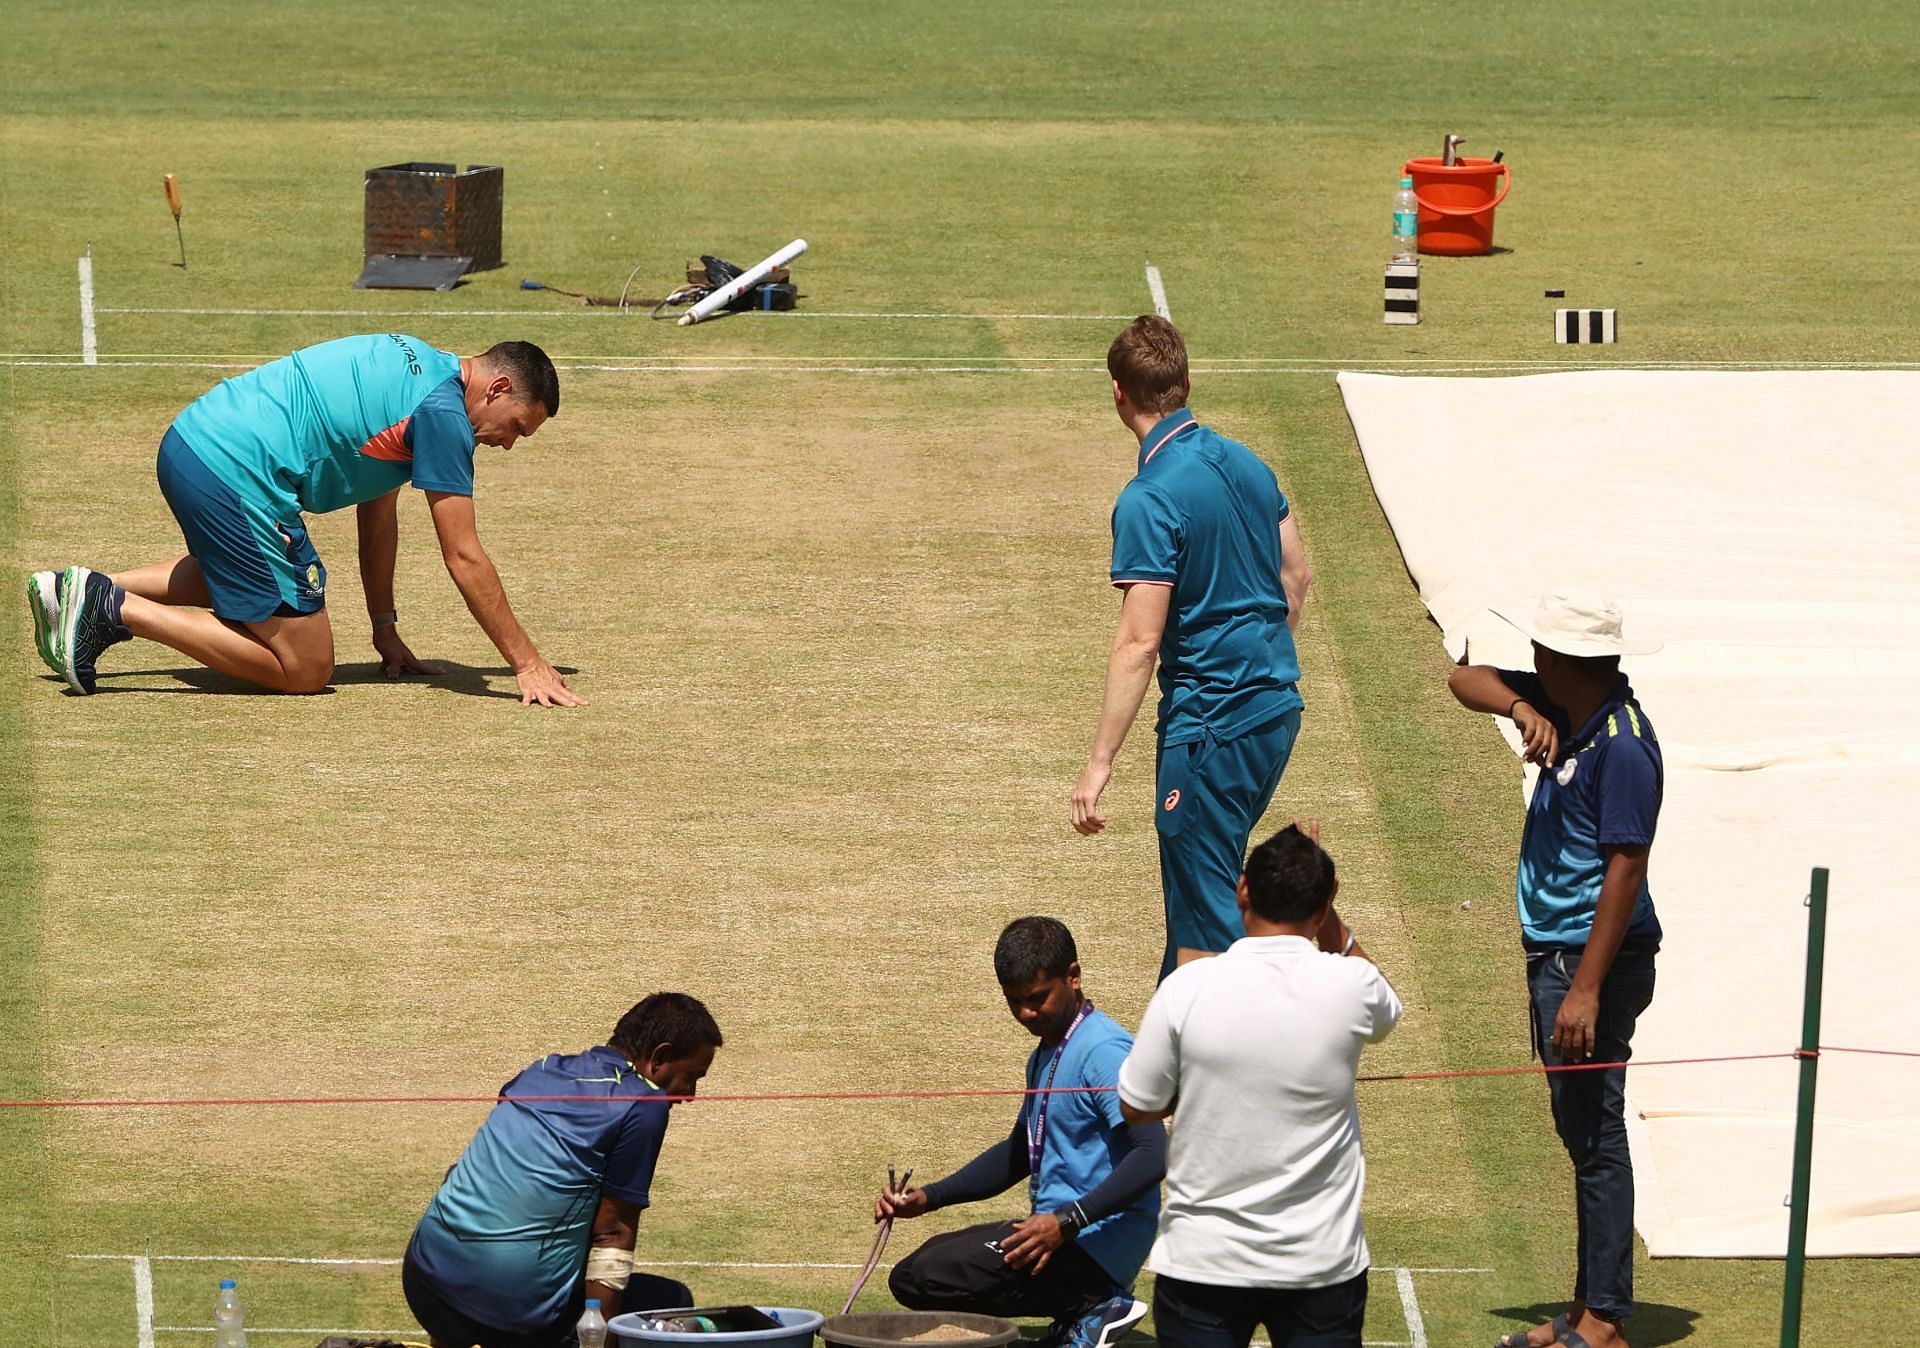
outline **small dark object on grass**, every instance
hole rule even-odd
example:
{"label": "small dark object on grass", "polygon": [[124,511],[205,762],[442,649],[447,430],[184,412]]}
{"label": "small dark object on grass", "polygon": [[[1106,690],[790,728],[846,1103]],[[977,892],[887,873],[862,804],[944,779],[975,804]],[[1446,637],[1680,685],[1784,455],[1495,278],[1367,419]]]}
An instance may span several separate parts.
{"label": "small dark object on grass", "polygon": [[1564,289],[1547,289],[1545,292],[1545,298],[1564,298],[1566,293]]}

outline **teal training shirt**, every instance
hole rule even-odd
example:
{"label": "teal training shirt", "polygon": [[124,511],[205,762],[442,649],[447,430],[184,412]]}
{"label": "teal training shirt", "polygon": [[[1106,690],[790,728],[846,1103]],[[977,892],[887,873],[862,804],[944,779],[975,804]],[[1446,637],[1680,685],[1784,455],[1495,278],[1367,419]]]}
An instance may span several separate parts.
{"label": "teal training shirt", "polygon": [[1173,592],[1159,656],[1159,733],[1162,744],[1178,746],[1207,736],[1229,739],[1254,731],[1303,704],[1296,687],[1299,670],[1282,582],[1279,526],[1291,510],[1272,471],[1246,447],[1196,422],[1191,411],[1182,408],[1159,421],[1142,443],[1137,474],[1122,491],[1114,507],[1111,581],[1118,586],[1141,582],[1171,585]]}
{"label": "teal training shirt", "polygon": [[645,1098],[660,1094],[615,1048],[600,1046],[576,1055],[551,1055],[527,1068],[504,1087],[502,1094],[559,1098],[496,1105],[439,1189],[416,1229],[409,1251],[416,1268],[448,1300],[485,1325],[519,1334],[542,1332],[563,1317],[582,1278],[600,1198],[605,1195],[645,1206],[669,1115],[668,1102]]}
{"label": "teal training shirt", "polygon": [[[1127,1125],[1121,1113],[1117,1089],[1118,1073],[1132,1046],[1132,1035],[1104,1013],[1092,1009],[1066,1042],[1051,1085],[1078,1089],[1047,1096],[1038,1170],[1029,1180],[1034,1212],[1057,1212],[1083,1197],[1108,1178],[1126,1147]],[[1123,1287],[1131,1287],[1153,1243],[1161,1202],[1157,1184],[1123,1210],[1090,1225],[1076,1235],[1076,1243]],[[1043,1088],[1054,1050],[1036,1046],[1026,1065],[1027,1089]],[[1018,1126],[1030,1139],[1037,1130],[1042,1097],[1027,1096],[1018,1117]]]}
{"label": "teal training shirt", "polygon": [[173,426],[206,467],[246,501],[323,514],[381,496],[410,481],[423,490],[472,495],[474,436],[465,409],[459,357],[402,334],[379,334],[345,338],[309,347],[221,383],[182,412]]}

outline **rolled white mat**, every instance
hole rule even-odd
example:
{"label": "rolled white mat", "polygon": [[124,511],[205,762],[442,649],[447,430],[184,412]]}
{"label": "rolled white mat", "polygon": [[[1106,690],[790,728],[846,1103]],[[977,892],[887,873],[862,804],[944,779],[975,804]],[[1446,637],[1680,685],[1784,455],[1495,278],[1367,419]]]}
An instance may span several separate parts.
{"label": "rolled white mat", "polygon": [[677,320],[677,325],[685,326],[697,323],[725,306],[763,280],[776,268],[784,265],[807,251],[808,245],[804,239],[795,239],[732,281],[703,298]]}

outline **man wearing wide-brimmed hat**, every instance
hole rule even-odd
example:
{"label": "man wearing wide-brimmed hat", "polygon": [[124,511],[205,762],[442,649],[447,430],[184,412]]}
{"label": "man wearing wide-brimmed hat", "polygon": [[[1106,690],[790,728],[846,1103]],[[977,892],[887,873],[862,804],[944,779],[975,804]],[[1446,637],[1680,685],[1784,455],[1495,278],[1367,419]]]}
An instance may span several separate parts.
{"label": "man wearing wide-brimmed hat", "polygon": [[[1646,878],[1663,790],[1662,754],[1651,724],[1619,666],[1622,655],[1651,653],[1659,643],[1626,640],[1618,604],[1598,594],[1554,593],[1542,597],[1531,617],[1495,612],[1532,639],[1534,672],[1463,664],[1450,675],[1449,688],[1465,707],[1513,719],[1527,759],[1540,767],[1524,825],[1516,882],[1536,1047],[1544,1064],[1626,1061],[1636,1019],[1651,1002],[1661,932]],[[1620,1323],[1632,1308],[1633,1178],[1624,1119],[1624,1068],[1548,1073],[1553,1118],[1576,1171],[1577,1267],[1571,1307],[1550,1325],[1501,1339],[1503,1348],[1626,1344]]]}

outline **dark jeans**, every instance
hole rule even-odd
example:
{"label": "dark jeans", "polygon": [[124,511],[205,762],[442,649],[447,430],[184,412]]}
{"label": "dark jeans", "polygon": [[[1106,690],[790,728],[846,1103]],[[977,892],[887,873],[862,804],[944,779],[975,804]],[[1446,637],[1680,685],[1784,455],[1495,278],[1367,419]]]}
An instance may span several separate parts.
{"label": "dark jeans", "polygon": [[[1632,1311],[1634,1186],[1624,1115],[1624,1068],[1547,1074],[1554,1124],[1574,1166],[1577,1209],[1577,1270],[1573,1296],[1602,1318],[1619,1321]],[[1592,1061],[1624,1061],[1631,1056],[1631,1039],[1638,1017],[1651,1002],[1655,983],[1655,955],[1651,952],[1622,950],[1617,954],[1601,987]],[[1530,954],[1527,967],[1536,1052],[1549,1067],[1563,1062],[1551,1044],[1554,1024],[1581,960],[1578,950]]]}
{"label": "dark jeans", "polygon": [[1077,1318],[1097,1304],[1121,1292],[1111,1275],[1072,1241],[1060,1247],[1039,1274],[1006,1263],[999,1243],[1012,1232],[1014,1222],[1002,1222],[975,1226],[931,1238],[893,1268],[888,1284],[895,1299],[908,1309],[965,1311],[1008,1318]]}
{"label": "dark jeans", "polygon": [[[436,1343],[454,1348],[576,1348],[575,1325],[585,1306],[584,1284],[577,1288],[562,1322],[535,1333],[505,1331],[476,1321],[445,1300],[408,1258],[402,1265],[402,1292],[415,1319]],[[621,1311],[690,1307],[695,1304],[687,1285],[658,1275],[634,1273],[622,1296]]]}
{"label": "dark jeans", "polygon": [[1156,1280],[1153,1306],[1156,1332],[1162,1348],[1247,1348],[1256,1325],[1265,1327],[1273,1348],[1360,1348],[1368,1291],[1368,1278],[1364,1272],[1349,1281],[1324,1287],[1295,1289],[1230,1287],[1196,1283],[1161,1275]]}

